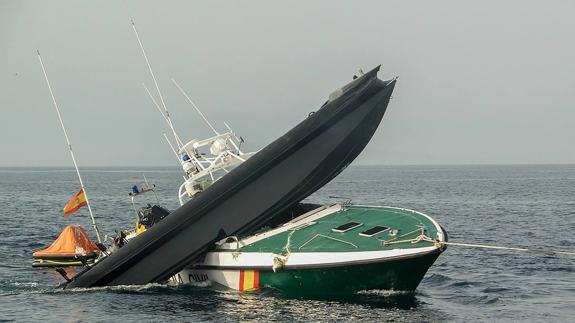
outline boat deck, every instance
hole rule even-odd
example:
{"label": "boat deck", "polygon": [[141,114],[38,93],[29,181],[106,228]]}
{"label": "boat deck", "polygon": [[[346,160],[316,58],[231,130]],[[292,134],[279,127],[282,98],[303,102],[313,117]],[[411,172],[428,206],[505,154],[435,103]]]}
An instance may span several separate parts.
{"label": "boat deck", "polygon": [[[415,211],[405,209],[389,207],[372,207],[352,206],[350,207],[342,207],[319,218],[313,218],[300,220],[298,225],[243,246],[236,251],[245,252],[270,252],[274,253],[299,252],[339,252],[362,251],[380,251],[384,250],[417,248],[434,246],[430,241],[411,242],[423,233],[430,238],[443,240],[443,233],[439,225],[426,215]],[[344,226],[341,232],[335,232],[334,228]],[[351,228],[345,230],[346,223]],[[375,231],[380,231],[370,236]]]}

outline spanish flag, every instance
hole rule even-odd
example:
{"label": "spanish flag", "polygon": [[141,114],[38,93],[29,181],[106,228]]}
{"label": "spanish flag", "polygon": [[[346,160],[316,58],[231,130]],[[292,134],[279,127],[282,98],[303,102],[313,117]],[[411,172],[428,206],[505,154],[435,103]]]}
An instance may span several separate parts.
{"label": "spanish flag", "polygon": [[85,196],[83,189],[82,189],[77,193],[76,193],[64,207],[63,212],[64,210],[64,217],[68,217],[82,207],[87,205],[86,199]]}
{"label": "spanish flag", "polygon": [[240,270],[239,285],[239,290],[242,291],[251,291],[259,289],[259,271],[249,270]]}

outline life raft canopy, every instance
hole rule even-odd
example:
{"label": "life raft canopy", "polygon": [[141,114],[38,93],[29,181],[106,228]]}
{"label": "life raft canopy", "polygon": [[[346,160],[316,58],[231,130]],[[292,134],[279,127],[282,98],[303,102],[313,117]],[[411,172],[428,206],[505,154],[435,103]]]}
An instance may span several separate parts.
{"label": "life raft canopy", "polygon": [[45,259],[50,258],[73,258],[77,256],[81,256],[86,257],[95,256],[101,251],[98,247],[89,237],[85,230],[80,226],[68,225],[62,232],[54,242],[48,247],[42,250],[37,251],[33,253],[33,258],[41,258]]}

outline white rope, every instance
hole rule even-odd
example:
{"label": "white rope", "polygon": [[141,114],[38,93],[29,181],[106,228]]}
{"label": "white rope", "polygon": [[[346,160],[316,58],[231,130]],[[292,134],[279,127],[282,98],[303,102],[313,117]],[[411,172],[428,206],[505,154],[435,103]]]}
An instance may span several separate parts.
{"label": "white rope", "polygon": [[309,243],[313,240],[318,237],[322,237],[327,239],[332,240],[350,245],[354,247],[354,248],[358,248],[358,246],[350,242],[332,237],[321,234],[317,234],[315,235],[304,243],[298,248],[300,250]]}
{"label": "white rope", "polygon": [[575,256],[575,252],[558,251],[550,250],[549,251],[543,250],[536,250],[524,248],[509,247],[501,246],[488,245],[476,244],[463,243],[451,242],[445,242],[435,241],[430,238],[428,242],[433,242],[437,244],[449,246],[467,247],[474,248],[494,249],[499,250],[504,250],[526,252],[544,254],[551,254],[571,256]]}
{"label": "white rope", "polygon": [[295,230],[292,230],[288,235],[286,243],[283,249],[285,252],[285,256],[287,261],[287,259],[291,254],[290,248],[291,242],[291,238],[292,236],[295,232]]}
{"label": "white rope", "polygon": [[292,230],[288,235],[286,243],[282,250],[285,252],[285,255],[281,254],[275,257],[274,256],[272,269],[275,273],[276,272],[281,269],[283,269],[291,254],[290,247],[291,242],[291,238],[295,231],[296,230]]}
{"label": "white rope", "polygon": [[448,242],[435,240],[423,234],[422,234],[414,239],[388,242],[384,242],[384,245],[389,245],[409,242],[411,243],[428,242],[432,243],[438,247],[445,246],[467,247],[472,248],[492,249],[499,250],[503,250],[525,252],[541,254],[550,255],[554,255],[575,256],[575,252],[560,251],[548,250],[536,250],[524,248],[511,247],[490,245],[478,244],[463,243],[455,242]]}
{"label": "white rope", "polygon": [[[411,240],[396,240],[398,239],[412,234],[418,232],[420,232],[420,236],[424,235],[425,229],[425,227],[418,225],[417,224],[417,229],[414,230],[394,238],[389,240],[377,239],[385,245],[390,244],[395,244],[409,242],[416,243]],[[420,238],[418,236],[416,239]]]}

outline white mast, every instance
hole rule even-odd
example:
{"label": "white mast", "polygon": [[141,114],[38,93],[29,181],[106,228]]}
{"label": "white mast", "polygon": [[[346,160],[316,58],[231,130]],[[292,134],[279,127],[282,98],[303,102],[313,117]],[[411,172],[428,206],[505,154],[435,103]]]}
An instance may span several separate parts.
{"label": "white mast", "polygon": [[102,241],[99,230],[97,225],[89,202],[88,195],[85,189],[81,175],[79,171],[78,167],[72,147],[72,146],[68,137],[66,129],[63,122],[57,102],[55,98],[47,75],[39,50],[37,50],[37,54],[48,88],[55,108],[67,143],[68,145],[71,156],[82,190],[83,190],[89,212],[91,218],[92,224],[96,234],[98,242],[102,243]]}
{"label": "white mast", "polygon": [[134,22],[132,18],[131,22],[137,39],[148,68],[153,80],[160,99],[161,104],[164,109],[165,115],[173,134],[177,144],[178,144],[178,148],[182,148],[180,147],[184,145],[182,144],[175,130],[168,111],[163,98],[156,79],[150,64],[142,43]]}

